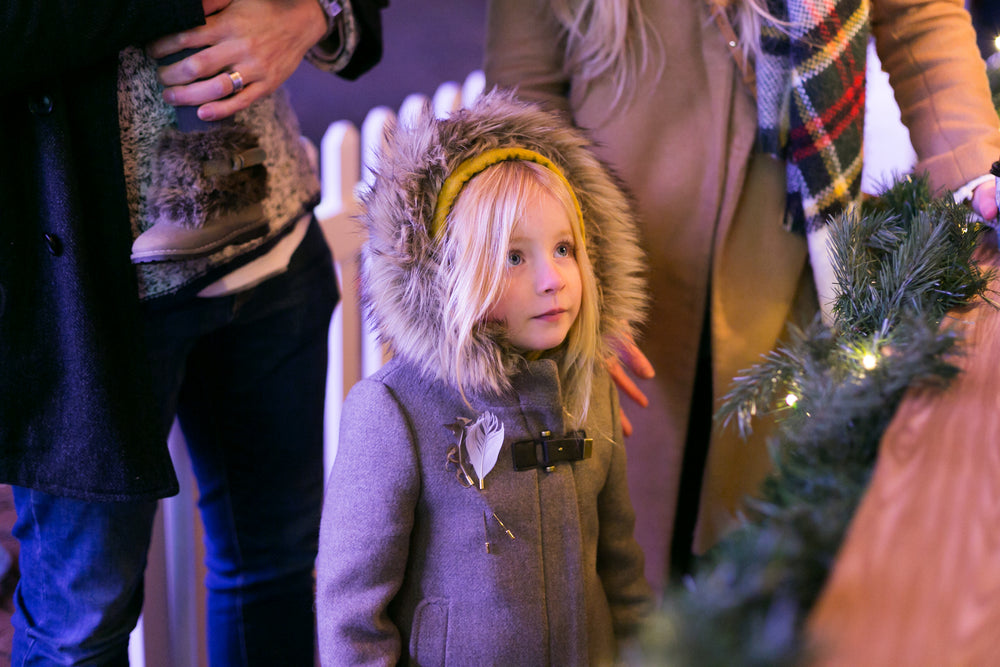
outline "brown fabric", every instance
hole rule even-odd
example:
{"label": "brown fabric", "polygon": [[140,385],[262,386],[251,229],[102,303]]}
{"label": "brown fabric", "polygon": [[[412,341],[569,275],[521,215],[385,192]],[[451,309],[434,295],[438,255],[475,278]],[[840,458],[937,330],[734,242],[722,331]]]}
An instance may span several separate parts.
{"label": "brown fabric", "polygon": [[[784,197],[783,169],[752,158],[757,116],[753,99],[706,4],[693,0],[649,1],[643,5],[663,45],[662,69],[644,75],[626,109],[609,110],[614,87],[602,80],[583,90],[563,73],[558,28],[545,0],[496,0],[490,7],[485,68],[488,85],[517,86],[521,95],[571,111],[576,122],[591,131],[601,157],[616,169],[636,198],[649,254],[653,302],[649,330],[640,345],[657,369],[657,379],[639,383],[652,402],[648,410],[625,406],[636,432],[628,441],[631,493],[637,513],[636,537],[647,553],[647,577],[657,586],[665,575],[701,325],[713,262],[720,267],[712,276],[715,396],[725,393],[733,373],[773,348],[784,318],[796,302],[809,303],[799,289],[806,253],[803,240],[784,237],[781,225]],[[904,113],[917,127],[914,140],[923,167],[932,168],[933,183],[956,188],[986,171],[1000,150],[997,119],[984,93],[985,73],[959,0],[882,0],[873,7],[873,32],[879,37],[882,62],[908,96],[900,99]],[[717,434],[710,447],[697,545],[709,546],[733,516],[742,493],[753,488],[767,461],[763,445],[724,441]],[[922,78],[912,66],[932,60],[932,76]],[[933,19],[934,30],[922,31],[920,20]],[[941,99],[929,100],[931,90],[948,91]]]}
{"label": "brown fabric", "polygon": [[[782,219],[785,205],[785,171],[783,163],[767,155],[758,153],[752,156],[742,195],[726,235],[717,239],[712,274],[712,325],[713,393],[716,399],[725,394],[737,374],[757,362],[761,354],[769,350],[783,333],[789,318],[802,326],[817,311],[817,304],[807,264],[807,251],[804,237],[787,232],[773,221]],[[744,441],[733,426],[713,429],[703,481],[699,518],[694,543],[695,552],[705,551],[729,526],[744,497],[753,494],[770,468],[765,442],[767,427],[758,425],[749,440]]]}

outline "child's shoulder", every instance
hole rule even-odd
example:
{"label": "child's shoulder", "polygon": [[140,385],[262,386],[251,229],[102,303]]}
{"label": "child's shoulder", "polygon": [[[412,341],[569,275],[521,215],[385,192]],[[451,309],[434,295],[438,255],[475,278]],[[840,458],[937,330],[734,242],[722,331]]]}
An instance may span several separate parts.
{"label": "child's shoulder", "polygon": [[360,380],[351,387],[343,404],[340,419],[340,427],[342,434],[364,435],[366,439],[377,433],[386,434],[405,428],[412,410],[411,390],[407,388],[405,365],[395,360],[390,360],[373,374]]}
{"label": "child's shoulder", "polygon": [[419,430],[429,424],[437,425],[444,423],[442,415],[460,414],[461,397],[457,391],[449,388],[441,382],[426,377],[415,364],[393,358],[371,375],[357,382],[350,390],[342,408],[340,422],[342,431],[355,429],[368,434],[394,432],[404,429],[414,429]]}
{"label": "child's shoulder", "polygon": [[618,408],[618,391],[612,380],[609,372],[604,364],[596,364],[592,380],[591,391],[591,400],[592,404],[606,404],[614,408]]}
{"label": "child's shoulder", "polygon": [[412,403],[415,397],[425,397],[432,393],[435,382],[425,376],[417,366],[398,357],[394,357],[372,374],[356,383],[348,393],[347,404],[355,404],[360,401],[370,402],[374,399],[383,400],[390,400],[404,404]]}
{"label": "child's shoulder", "polygon": [[587,420],[587,432],[605,434],[611,445],[622,444],[620,409],[618,391],[609,374],[602,364],[597,364],[591,389],[591,398]]}

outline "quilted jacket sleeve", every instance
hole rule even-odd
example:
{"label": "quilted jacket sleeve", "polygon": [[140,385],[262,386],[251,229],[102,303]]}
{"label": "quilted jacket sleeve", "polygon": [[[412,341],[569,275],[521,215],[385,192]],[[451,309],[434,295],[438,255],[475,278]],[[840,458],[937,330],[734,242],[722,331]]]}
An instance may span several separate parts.
{"label": "quilted jacket sleeve", "polygon": [[1000,156],[1000,123],[992,106],[984,65],[976,45],[975,34],[961,0],[872,0],[872,29],[883,68],[888,74],[919,161],[915,170],[929,172],[932,186],[956,189],[975,178],[987,173],[992,162]]}
{"label": "quilted jacket sleeve", "polygon": [[317,617],[321,661],[324,666],[396,665],[402,650],[399,630],[389,617],[388,609],[403,580],[416,500],[419,493],[419,470],[411,427],[395,397],[386,386],[375,380],[364,380],[352,389],[343,408],[338,451],[325,495],[317,570]]}

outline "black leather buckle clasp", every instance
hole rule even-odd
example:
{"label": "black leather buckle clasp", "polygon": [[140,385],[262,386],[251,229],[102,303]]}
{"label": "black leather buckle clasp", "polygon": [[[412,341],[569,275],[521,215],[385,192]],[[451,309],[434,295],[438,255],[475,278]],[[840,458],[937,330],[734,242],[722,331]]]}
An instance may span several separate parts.
{"label": "black leather buckle clasp", "polygon": [[556,463],[578,461],[591,457],[593,442],[591,438],[587,438],[585,431],[580,430],[568,433],[558,438],[552,438],[551,431],[541,431],[539,439],[519,441],[512,444],[512,450],[514,466],[515,470],[520,471],[541,468],[548,472],[553,472]]}

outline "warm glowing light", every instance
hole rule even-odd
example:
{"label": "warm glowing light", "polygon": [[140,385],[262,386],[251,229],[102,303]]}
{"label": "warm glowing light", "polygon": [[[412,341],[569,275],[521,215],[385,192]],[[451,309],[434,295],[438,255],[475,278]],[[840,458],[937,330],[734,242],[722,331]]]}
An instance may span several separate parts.
{"label": "warm glowing light", "polygon": [[877,363],[877,358],[872,353],[868,353],[863,356],[861,363],[863,367],[867,370],[872,370],[876,367]]}
{"label": "warm glowing light", "polygon": [[999,35],[995,38],[994,43],[994,45],[997,51],[1000,51],[1000,35]]}
{"label": "warm glowing light", "polygon": [[798,397],[793,393],[789,393],[785,398],[785,402],[789,407],[793,407],[798,401]]}

